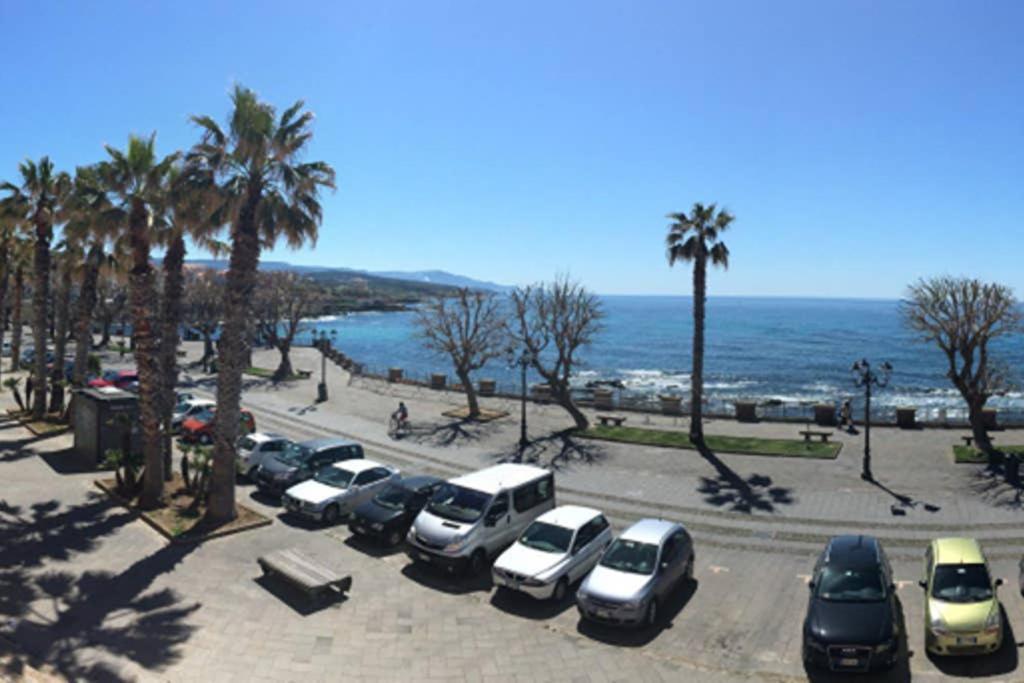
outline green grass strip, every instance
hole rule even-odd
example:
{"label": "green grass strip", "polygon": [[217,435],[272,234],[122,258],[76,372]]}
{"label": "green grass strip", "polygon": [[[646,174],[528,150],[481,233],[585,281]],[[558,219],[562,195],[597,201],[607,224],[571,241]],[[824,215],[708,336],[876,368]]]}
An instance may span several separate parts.
{"label": "green grass strip", "polygon": [[[983,452],[976,448],[962,445],[953,445],[954,460],[958,464],[988,464],[988,458]],[[1009,446],[997,445],[997,450],[1007,454],[1016,454],[1019,456],[1024,456],[1024,445],[1009,445]]]}
{"label": "green grass strip", "polygon": [[[821,459],[835,459],[842,448],[842,443],[806,442],[802,440],[776,439],[731,436],[706,435],[705,440],[711,451],[751,455]],[[580,437],[636,444],[688,449],[695,449],[686,432],[629,427],[618,427],[595,425],[586,430],[575,432]]]}

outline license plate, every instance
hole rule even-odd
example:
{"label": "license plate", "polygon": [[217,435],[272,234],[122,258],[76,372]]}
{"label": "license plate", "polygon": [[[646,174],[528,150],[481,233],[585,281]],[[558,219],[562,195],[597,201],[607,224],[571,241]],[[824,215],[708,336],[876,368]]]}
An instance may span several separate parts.
{"label": "license plate", "polygon": [[606,618],[610,618],[611,614],[609,610],[603,609],[596,609],[595,612],[599,617]]}
{"label": "license plate", "polygon": [[973,645],[977,644],[977,637],[957,637],[956,640],[957,645]]}
{"label": "license plate", "polygon": [[843,667],[854,667],[858,666],[860,662],[857,658],[841,658],[839,661],[839,665]]}
{"label": "license plate", "polygon": [[425,562],[430,562],[431,560],[430,555],[421,552],[419,555],[420,560],[424,561]]}

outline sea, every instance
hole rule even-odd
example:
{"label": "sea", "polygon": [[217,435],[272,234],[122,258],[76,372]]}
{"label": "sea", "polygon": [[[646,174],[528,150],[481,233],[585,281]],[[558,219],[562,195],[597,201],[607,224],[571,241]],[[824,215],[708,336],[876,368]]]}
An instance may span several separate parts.
{"label": "sea", "polygon": [[[903,323],[899,301],[821,298],[709,297],[706,310],[705,391],[710,410],[728,411],[736,400],[753,400],[784,415],[787,408],[851,400],[856,411],[863,403],[863,389],[855,386],[850,368],[857,359],[867,359],[875,368],[886,360],[894,367],[887,385],[873,389],[872,408],[883,413],[901,406],[917,407],[919,419],[964,415],[964,403],[947,378],[947,357],[931,342],[920,341]],[[622,400],[656,402],[659,394],[685,394],[689,391],[692,356],[692,301],[691,297],[651,296],[604,296],[600,299],[605,316],[592,344],[582,350],[573,383],[582,390],[599,382],[616,386]],[[384,374],[389,367],[402,367],[408,377],[424,379],[432,372],[452,373],[446,359],[426,349],[416,336],[415,311],[355,313],[310,321],[298,340],[309,344],[312,334],[327,334],[336,347],[373,373]],[[497,380],[502,391],[518,392],[519,372],[503,358],[493,361],[475,376]],[[995,356],[1017,373],[1024,368],[1024,338],[1004,338],[992,348]],[[1003,412],[1024,413],[1024,393],[1016,389],[989,401]]]}

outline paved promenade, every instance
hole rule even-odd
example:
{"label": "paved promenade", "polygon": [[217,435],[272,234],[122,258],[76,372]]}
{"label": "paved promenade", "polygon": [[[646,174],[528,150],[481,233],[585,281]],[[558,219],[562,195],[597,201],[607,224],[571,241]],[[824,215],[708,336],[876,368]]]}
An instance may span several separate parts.
{"label": "paved promenade", "polygon": [[[404,555],[353,541],[345,528],[298,525],[241,481],[239,499],[275,519],[271,526],[193,547],[168,546],[155,532],[101,496],[91,483],[96,475],[68,466],[69,436],[37,439],[12,422],[0,418],[0,549],[0,617],[15,654],[0,655],[0,667],[28,661],[65,679],[122,681],[261,680],[670,681],[807,681],[798,651],[812,557],[830,534],[861,530],[880,535],[893,557],[905,622],[907,663],[881,680],[948,680],[1023,681],[1016,642],[1024,639],[1024,602],[1015,590],[1016,564],[1024,547],[1020,513],[997,487],[984,494],[978,468],[952,465],[949,449],[958,433],[874,431],[877,476],[892,492],[859,481],[859,440],[841,434],[844,450],[834,463],[719,454],[715,464],[692,452],[564,440],[556,434],[569,425],[556,408],[530,408],[531,437],[540,441],[530,454],[554,469],[561,502],[586,502],[606,510],[618,529],[644,515],[659,514],[684,521],[697,538],[696,582],[668,606],[665,624],[651,632],[623,633],[582,624],[571,604],[545,605],[492,589],[489,580],[454,581],[411,567]],[[333,433],[351,434],[366,442],[370,456],[411,471],[453,475],[514,455],[519,423],[511,418],[473,427],[439,416],[460,401],[456,395],[355,380],[332,367],[329,403],[314,406],[315,380],[276,386],[253,381],[244,395],[260,426],[300,438]],[[922,594],[916,586],[925,539],[955,531],[984,538],[996,574],[1009,580],[1000,592],[1009,628],[1006,647],[992,658],[949,662],[933,660],[923,653]],[[348,599],[316,610],[285,589],[261,581],[255,557],[282,547],[298,547],[352,573],[355,583]],[[724,421],[708,424],[708,433],[794,436],[798,425],[742,425]],[[409,405],[415,432],[399,441],[388,439],[383,421],[402,396]],[[316,358],[300,349],[294,364],[312,369]],[[1000,442],[1024,441],[1024,435],[1002,432]],[[273,354],[257,353],[257,364],[272,366]],[[671,426],[672,419],[651,417],[660,426]],[[210,386],[196,376],[200,392]]]}

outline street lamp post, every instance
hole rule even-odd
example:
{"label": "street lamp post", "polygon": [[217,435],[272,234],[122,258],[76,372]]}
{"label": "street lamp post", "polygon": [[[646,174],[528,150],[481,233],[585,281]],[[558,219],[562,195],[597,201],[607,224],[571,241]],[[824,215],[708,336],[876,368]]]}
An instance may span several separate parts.
{"label": "street lamp post", "polygon": [[854,385],[865,389],[865,415],[864,419],[865,427],[864,452],[861,478],[866,481],[874,481],[871,470],[870,439],[871,416],[870,411],[871,405],[872,385],[883,389],[889,382],[893,366],[889,363],[884,361],[879,367],[879,371],[872,370],[870,364],[865,358],[854,363],[851,369]]}
{"label": "street lamp post", "polygon": [[527,395],[527,369],[533,363],[534,355],[527,349],[517,349],[513,347],[508,349],[508,363],[510,368],[519,367],[521,374],[521,418],[518,460],[522,460],[523,454],[528,444],[527,429],[526,401]]}
{"label": "street lamp post", "polygon": [[321,381],[318,386],[318,393],[317,402],[325,402],[328,398],[326,379],[327,336],[325,331],[320,331],[320,342],[319,346],[321,353]]}

